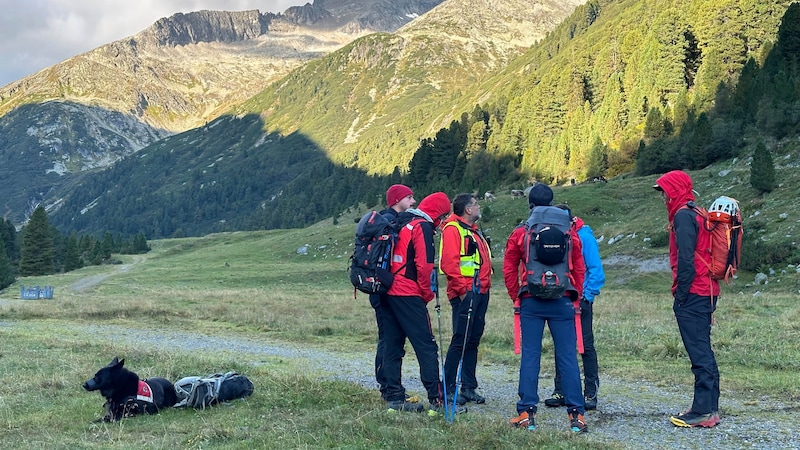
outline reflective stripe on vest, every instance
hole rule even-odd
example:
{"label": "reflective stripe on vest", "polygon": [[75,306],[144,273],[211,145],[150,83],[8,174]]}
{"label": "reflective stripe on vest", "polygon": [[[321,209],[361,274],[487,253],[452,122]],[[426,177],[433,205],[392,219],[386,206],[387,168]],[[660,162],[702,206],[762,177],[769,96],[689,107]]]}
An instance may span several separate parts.
{"label": "reflective stripe on vest", "polygon": [[[460,263],[459,263],[461,275],[469,278],[474,277],[475,273],[479,270],[481,264],[480,249],[476,239],[473,235],[474,231],[461,226],[457,221],[447,222],[442,229],[442,233],[449,226],[454,226],[458,229],[461,243],[460,253]],[[466,255],[465,242],[467,238],[474,240],[476,245],[476,252],[472,255]],[[440,243],[439,254],[441,258],[442,251],[443,239]],[[439,272],[444,274],[440,263]]]}

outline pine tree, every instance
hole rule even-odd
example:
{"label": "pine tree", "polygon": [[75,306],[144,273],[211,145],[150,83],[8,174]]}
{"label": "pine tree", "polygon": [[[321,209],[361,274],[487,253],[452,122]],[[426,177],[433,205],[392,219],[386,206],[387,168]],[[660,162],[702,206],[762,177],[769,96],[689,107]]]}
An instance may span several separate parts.
{"label": "pine tree", "polygon": [[15,278],[12,264],[11,263],[6,251],[5,245],[2,239],[0,239],[0,290],[4,289],[9,286],[14,282]]}
{"label": "pine tree", "polygon": [[81,253],[78,243],[77,234],[73,231],[67,240],[66,247],[66,251],[64,265],[64,272],[67,272],[81,268],[82,264],[80,255]]}
{"label": "pine tree", "polygon": [[12,265],[18,260],[19,254],[17,243],[17,235],[16,230],[12,222],[9,221],[4,218],[0,218],[0,240],[5,244],[6,254]]}
{"label": "pine tree", "polygon": [[753,159],[750,171],[750,183],[752,187],[761,192],[771,192],[776,186],[776,177],[774,163],[770,151],[763,142],[759,142],[754,151]]}
{"label": "pine tree", "polygon": [[601,142],[599,138],[595,138],[595,141],[590,150],[588,165],[586,172],[587,179],[604,176],[607,169],[608,169],[607,154],[607,147]]}
{"label": "pine tree", "polygon": [[46,212],[41,205],[31,215],[28,224],[24,227],[24,232],[19,265],[19,275],[24,276],[46,275],[54,273],[54,256],[55,252],[53,239]]}

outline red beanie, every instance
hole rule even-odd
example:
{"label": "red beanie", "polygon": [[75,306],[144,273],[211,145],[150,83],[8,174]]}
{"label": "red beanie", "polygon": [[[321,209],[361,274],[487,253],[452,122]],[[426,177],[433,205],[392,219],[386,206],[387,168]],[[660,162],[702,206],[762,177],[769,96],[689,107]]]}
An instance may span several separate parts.
{"label": "red beanie", "polygon": [[445,214],[449,214],[451,210],[451,204],[447,195],[442,192],[436,192],[425,197],[418,205],[418,209],[426,213],[433,221],[435,226],[438,227],[441,221],[438,219]]}
{"label": "red beanie", "polygon": [[393,206],[409,195],[413,195],[413,191],[408,187],[404,185],[400,184],[394,184],[387,190],[386,195],[387,206],[391,208]]}

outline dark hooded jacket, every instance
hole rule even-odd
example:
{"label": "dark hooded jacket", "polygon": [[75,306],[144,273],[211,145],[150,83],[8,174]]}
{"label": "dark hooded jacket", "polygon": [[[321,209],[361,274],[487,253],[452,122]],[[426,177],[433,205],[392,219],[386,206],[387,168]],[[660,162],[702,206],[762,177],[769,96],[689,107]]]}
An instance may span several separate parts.
{"label": "dark hooded jacket", "polygon": [[683,302],[690,293],[702,296],[718,296],[720,291],[719,283],[711,279],[708,272],[711,256],[696,252],[696,248],[709,248],[711,236],[704,226],[704,219],[687,205],[695,201],[691,178],[684,172],[676,170],[663,175],[656,180],[656,186],[666,194],[665,202],[668,214],[669,226],[669,255],[673,278],[672,292],[676,300]]}

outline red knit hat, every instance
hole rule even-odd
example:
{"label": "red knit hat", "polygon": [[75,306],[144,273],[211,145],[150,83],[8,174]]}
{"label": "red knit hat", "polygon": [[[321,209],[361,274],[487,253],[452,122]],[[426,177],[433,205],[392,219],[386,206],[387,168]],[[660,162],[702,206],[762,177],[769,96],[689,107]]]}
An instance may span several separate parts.
{"label": "red knit hat", "polygon": [[449,214],[451,210],[451,204],[450,200],[446,194],[442,192],[436,192],[425,197],[418,205],[418,209],[426,213],[434,221],[434,226],[438,227],[441,221],[440,218],[442,215]]}
{"label": "red knit hat", "polygon": [[387,190],[386,195],[387,206],[392,207],[406,197],[410,195],[413,195],[413,191],[408,187],[404,185],[400,184],[394,184]]}

